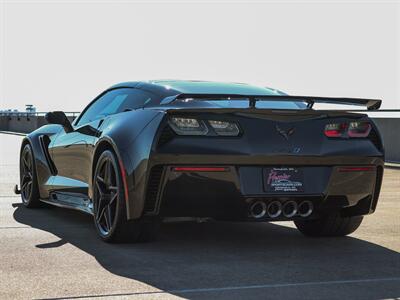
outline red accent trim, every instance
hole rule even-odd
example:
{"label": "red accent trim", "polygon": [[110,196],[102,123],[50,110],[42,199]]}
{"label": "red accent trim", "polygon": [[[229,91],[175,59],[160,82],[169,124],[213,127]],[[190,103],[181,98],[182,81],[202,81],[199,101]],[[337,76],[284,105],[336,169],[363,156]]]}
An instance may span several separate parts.
{"label": "red accent trim", "polygon": [[173,171],[176,172],[225,172],[229,170],[227,167],[173,167]]}
{"label": "red accent trim", "polygon": [[339,168],[339,172],[358,172],[371,171],[375,170],[375,167],[373,166],[364,166],[362,167],[341,167]]}
{"label": "red accent trim", "polygon": [[126,179],[126,172],[123,164],[121,160],[119,162],[121,173],[121,175],[123,183],[123,187],[124,191],[125,201],[128,201],[129,198],[128,193],[128,187]]}

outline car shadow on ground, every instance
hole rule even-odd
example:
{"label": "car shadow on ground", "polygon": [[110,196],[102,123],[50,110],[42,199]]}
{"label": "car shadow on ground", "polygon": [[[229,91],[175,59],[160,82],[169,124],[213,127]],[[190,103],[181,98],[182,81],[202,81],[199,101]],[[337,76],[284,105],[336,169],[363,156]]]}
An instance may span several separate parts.
{"label": "car shadow on ground", "polygon": [[[55,248],[69,243],[90,254],[108,271],[114,274],[140,281],[166,291],[174,291],[175,296],[181,294],[176,290],[189,289],[248,286],[271,284],[388,278],[400,278],[400,255],[396,252],[372,243],[351,237],[317,239],[304,237],[294,228],[267,223],[240,223],[218,222],[196,223],[169,223],[163,224],[158,240],[152,243],[138,244],[106,244],[98,239],[90,216],[73,211],[57,208],[47,208],[31,210],[16,204],[14,214],[15,221],[48,232],[58,237],[59,241],[37,245],[38,248]],[[383,290],[373,297],[392,298],[399,296],[400,288]],[[193,297],[182,293],[183,297]]]}

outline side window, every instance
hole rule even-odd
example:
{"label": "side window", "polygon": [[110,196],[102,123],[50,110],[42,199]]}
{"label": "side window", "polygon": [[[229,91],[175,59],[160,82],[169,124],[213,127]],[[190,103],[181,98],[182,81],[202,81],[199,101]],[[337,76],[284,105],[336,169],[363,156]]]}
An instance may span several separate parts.
{"label": "side window", "polygon": [[[80,126],[88,123],[103,117],[110,114],[114,113],[118,107],[118,102],[122,102],[121,96],[123,96],[122,90],[113,90],[103,95],[99,98],[86,109],[76,125]],[[112,101],[116,99],[118,101]]]}
{"label": "side window", "polygon": [[132,89],[124,100],[121,104],[118,109],[118,112],[124,112],[122,111],[132,110],[144,107],[144,106],[149,105],[153,102],[153,98],[151,94],[141,90],[137,89]]}
{"label": "side window", "polygon": [[151,95],[147,93],[140,90],[128,88],[123,88],[119,89],[116,89],[108,92],[99,98],[86,109],[83,114],[78,121],[76,125],[80,126],[109,115],[121,112],[128,110],[132,110],[143,107],[143,106],[152,101]]}

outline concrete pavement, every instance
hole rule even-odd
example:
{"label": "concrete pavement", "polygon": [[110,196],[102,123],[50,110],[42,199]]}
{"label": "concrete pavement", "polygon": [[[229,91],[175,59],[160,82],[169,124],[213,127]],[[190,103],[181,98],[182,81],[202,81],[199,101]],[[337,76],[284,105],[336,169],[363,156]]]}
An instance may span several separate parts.
{"label": "concrete pavement", "polygon": [[57,208],[47,208],[31,210],[23,207],[19,198],[12,193],[13,186],[18,180],[18,157],[20,136],[0,134],[0,299],[63,298],[77,298],[82,297],[152,299],[164,298],[217,299],[322,299],[384,299],[400,297],[400,170],[386,169],[381,199],[376,213],[366,217],[358,231],[346,238],[331,238],[319,239],[305,238],[289,223],[258,224],[218,222],[198,223],[164,223],[158,242],[143,244],[109,245],[97,239],[90,216],[74,211]]}

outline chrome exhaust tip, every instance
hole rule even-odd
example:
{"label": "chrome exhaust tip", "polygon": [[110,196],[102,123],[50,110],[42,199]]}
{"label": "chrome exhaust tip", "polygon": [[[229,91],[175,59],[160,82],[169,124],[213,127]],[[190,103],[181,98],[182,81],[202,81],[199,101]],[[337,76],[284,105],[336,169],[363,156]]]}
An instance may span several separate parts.
{"label": "chrome exhaust tip", "polygon": [[299,216],[303,217],[307,217],[311,215],[313,211],[314,207],[312,202],[308,200],[301,202],[298,207],[298,212]]}
{"label": "chrome exhaust tip", "polygon": [[252,203],[249,208],[249,213],[252,218],[258,219],[264,217],[267,211],[267,205],[262,201],[256,201]]}
{"label": "chrome exhaust tip", "polygon": [[298,206],[296,202],[292,200],[290,201],[288,201],[283,204],[282,211],[283,215],[287,218],[290,218],[296,215],[297,214]]}
{"label": "chrome exhaust tip", "polygon": [[282,206],[281,202],[277,201],[273,201],[268,205],[267,209],[267,213],[270,218],[276,218],[281,215],[282,211]]}

